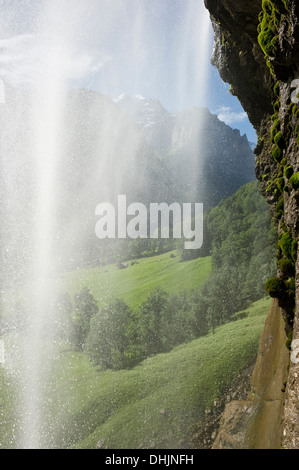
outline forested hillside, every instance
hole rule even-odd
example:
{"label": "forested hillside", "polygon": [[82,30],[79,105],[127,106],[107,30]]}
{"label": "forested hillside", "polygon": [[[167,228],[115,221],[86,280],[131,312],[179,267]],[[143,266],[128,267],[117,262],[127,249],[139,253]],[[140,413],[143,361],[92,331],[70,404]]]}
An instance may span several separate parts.
{"label": "forested hillside", "polygon": [[210,278],[203,288],[201,306],[205,309],[212,324],[219,324],[226,320],[232,313],[246,307],[252,302],[263,297],[265,293],[265,284],[269,276],[276,271],[275,257],[277,237],[272,224],[268,206],[259,192],[258,182],[252,182],[238,190],[234,195],[222,202],[208,214],[206,224],[206,236],[211,241],[212,273]]}
{"label": "forested hillside", "polygon": [[[257,182],[252,182],[238,190],[236,194],[223,201],[206,216],[205,225],[206,245],[203,249],[203,254],[207,254],[207,244],[212,258],[212,271],[204,283],[200,282],[191,291],[178,284],[175,293],[168,290],[162,278],[156,278],[157,285],[143,302],[136,308],[130,309],[123,299],[117,299],[100,309],[91,321],[89,333],[86,333],[86,350],[93,361],[105,368],[121,368],[130,366],[149,356],[170,350],[177,345],[194,339],[206,334],[217,326],[231,320],[235,314],[266,295],[265,288],[266,281],[275,271],[275,254],[276,238],[267,204],[259,192]],[[172,261],[173,266],[196,261],[184,261],[184,251],[180,257]],[[190,286],[198,275],[189,268]],[[125,272],[118,282],[126,277]]]}

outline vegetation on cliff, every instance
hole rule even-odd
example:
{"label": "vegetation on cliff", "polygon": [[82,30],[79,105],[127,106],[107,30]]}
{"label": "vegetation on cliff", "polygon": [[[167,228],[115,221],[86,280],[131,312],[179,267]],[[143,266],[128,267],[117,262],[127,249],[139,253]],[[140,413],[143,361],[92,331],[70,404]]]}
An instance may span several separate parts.
{"label": "vegetation on cliff", "polygon": [[[299,70],[298,66],[299,8],[296,0],[258,0],[251,2],[230,2],[222,0],[216,3],[211,0],[204,0],[213,17],[216,36],[217,54],[214,53],[214,63],[218,68],[223,79],[232,84],[231,89],[242,103],[258,133],[258,143],[255,150],[256,158],[256,175],[260,183],[261,191],[269,204],[278,238],[276,250],[277,273],[266,282],[266,289],[270,295],[277,298],[285,321],[285,329],[289,338],[298,336],[298,306],[296,306],[296,283],[298,275],[297,249],[298,245],[298,171],[299,127],[298,86]],[[283,421],[282,445],[287,448],[298,448],[299,443],[298,412],[298,364],[290,364],[288,381],[284,389],[286,393],[285,407],[282,415],[277,416],[277,422]],[[220,41],[222,30],[231,34],[230,48],[224,47]]]}

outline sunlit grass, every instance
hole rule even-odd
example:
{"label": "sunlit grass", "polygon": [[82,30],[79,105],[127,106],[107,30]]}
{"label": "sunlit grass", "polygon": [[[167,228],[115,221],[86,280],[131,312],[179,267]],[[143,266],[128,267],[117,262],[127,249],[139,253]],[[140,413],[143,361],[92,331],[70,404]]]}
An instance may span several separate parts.
{"label": "sunlit grass", "polygon": [[121,298],[132,308],[138,307],[157,286],[162,288],[171,293],[177,293],[182,290],[190,290],[199,287],[209,276],[211,272],[211,257],[199,258],[191,261],[181,262],[176,252],[172,252],[148,258],[139,259],[137,264],[132,265],[129,261],[128,267],[124,269],[120,269],[114,264],[103,267],[77,270],[63,275],[60,279],[60,285],[72,295],[80,290],[84,287],[88,287],[95,298],[100,304],[112,298]]}
{"label": "sunlit grass", "polygon": [[[246,311],[247,317],[217,328],[214,333],[178,347],[169,353],[157,355],[146,360],[133,369],[126,371],[101,371],[91,365],[85,355],[66,351],[59,355],[53,369],[55,393],[50,388],[49,392],[53,398],[51,408],[58,422],[56,430],[57,435],[55,445],[59,447],[94,448],[101,439],[108,448],[184,448],[189,447],[193,433],[198,427],[204,416],[205,409],[213,407],[213,402],[218,399],[225,387],[232,383],[242,369],[256,357],[259,339],[270,304],[269,298],[256,303]],[[49,419],[53,421],[50,413]]]}

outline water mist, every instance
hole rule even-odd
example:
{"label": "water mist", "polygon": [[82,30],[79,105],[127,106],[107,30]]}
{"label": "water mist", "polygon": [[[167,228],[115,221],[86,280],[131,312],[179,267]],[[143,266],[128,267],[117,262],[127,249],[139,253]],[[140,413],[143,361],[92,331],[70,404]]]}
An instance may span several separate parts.
{"label": "water mist", "polygon": [[[0,43],[3,52],[0,61],[0,120],[1,130],[0,145],[2,197],[0,210],[3,223],[1,230],[3,269],[1,276],[2,308],[5,313],[6,328],[2,336],[5,346],[5,367],[15,387],[16,422],[11,440],[11,447],[30,449],[56,447],[55,432],[62,429],[63,423],[55,422],[57,416],[63,417],[64,410],[54,410],[50,395],[55,392],[55,383],[50,383],[53,364],[59,356],[56,330],[60,321],[58,303],[63,273],[84,263],[80,254],[86,238],[95,239],[94,226],[94,210],[97,204],[106,200],[115,201],[125,188],[140,188],[146,185],[146,171],[140,156],[144,148],[138,127],[128,119],[124,121],[121,113],[107,96],[115,95],[134,83],[137,92],[146,93],[152,83],[162,81],[160,77],[151,76],[148,83],[144,83],[141,72],[146,68],[144,51],[153,41],[157,44],[156,59],[162,61],[166,58],[159,57],[158,38],[146,36],[149,2],[137,2],[135,11],[128,9],[128,1],[62,0],[34,1],[25,7],[23,24],[15,6],[2,5],[3,13],[0,26],[3,32]],[[172,65],[174,92],[179,105],[184,103],[191,82],[198,83],[198,94],[193,100],[201,105],[208,91],[208,69],[211,33],[209,17],[201,1],[179,2],[182,16],[180,25],[175,30],[175,44],[180,44]],[[128,54],[128,69],[121,72],[120,54]],[[124,36],[111,36],[118,24],[122,25]],[[179,142],[182,137],[180,125],[174,131],[173,140]],[[113,56],[114,48],[118,51],[118,65]],[[160,0],[153,5],[166,9]],[[185,119],[193,119],[195,115],[186,113]],[[198,119],[204,119],[204,114],[199,114]]]}

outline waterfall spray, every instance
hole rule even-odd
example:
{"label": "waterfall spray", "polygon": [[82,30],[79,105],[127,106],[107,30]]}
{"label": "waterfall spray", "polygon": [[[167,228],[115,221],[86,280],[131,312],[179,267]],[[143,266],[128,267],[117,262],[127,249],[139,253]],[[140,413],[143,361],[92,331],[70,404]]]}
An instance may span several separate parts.
{"label": "waterfall spray", "polygon": [[[15,380],[17,392],[18,418],[12,446],[25,449],[55,447],[55,437],[51,431],[63,428],[63,423],[52,423],[56,418],[56,411],[51,410],[51,398],[47,389],[57,348],[55,344],[55,329],[59,321],[56,301],[60,292],[59,275],[69,267],[65,264],[80,245],[85,232],[82,221],[70,215],[68,221],[63,218],[78,206],[80,216],[90,209],[83,204],[89,197],[93,198],[90,213],[94,215],[95,204],[101,201],[99,195],[116,197],[127,179],[135,183],[133,173],[140,156],[141,140],[135,125],[128,120],[123,125],[123,117],[115,118],[112,100],[98,96],[94,91],[77,91],[92,82],[95,89],[108,95],[108,85],[112,85],[111,95],[119,91],[119,86],[130,86],[134,77],[134,86],[150,86],[144,77],[138,75],[144,64],[143,46],[149,47],[155,39],[156,28],[150,37],[146,37],[147,26],[148,2],[136,2],[136,13],[131,30],[129,20],[135,11],[128,11],[128,2],[123,0],[112,2],[89,0],[46,0],[41,2],[34,1],[26,13],[23,26],[17,35],[7,26],[7,36],[0,39],[0,49],[6,52],[1,60],[3,80],[0,84],[1,139],[0,147],[3,200],[0,208],[4,228],[2,238],[3,265],[5,273],[1,275],[3,308],[10,320],[7,338],[1,343],[0,360]],[[184,106],[191,82],[197,82],[198,95],[194,97],[195,104],[201,106],[208,92],[208,72],[211,32],[209,17],[201,1],[179,2],[182,13],[181,24],[176,30],[176,40],[180,45],[174,65],[173,85],[178,106]],[[122,51],[122,36],[110,36],[120,23],[130,38],[124,38],[132,51]],[[83,165],[90,157],[89,151],[97,157],[90,174],[85,175]],[[68,208],[64,200],[67,184],[71,189],[75,200],[74,207]],[[121,60],[126,52],[131,68],[119,76]],[[10,14],[20,20],[18,12],[5,11],[10,26]],[[176,128],[172,140],[179,140],[182,131]],[[107,75],[103,78],[100,72],[107,63]],[[88,103],[86,115],[80,107],[83,102]],[[119,52],[115,59],[113,46]],[[164,9],[159,0],[155,5]],[[85,139],[84,146],[80,139],[83,134]]]}

